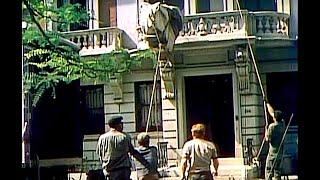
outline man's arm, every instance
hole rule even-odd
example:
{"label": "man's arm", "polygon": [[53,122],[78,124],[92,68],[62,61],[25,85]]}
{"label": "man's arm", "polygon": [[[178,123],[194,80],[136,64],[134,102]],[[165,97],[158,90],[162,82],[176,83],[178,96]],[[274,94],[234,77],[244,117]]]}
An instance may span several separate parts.
{"label": "man's arm", "polygon": [[272,117],[274,120],[274,110],[270,104],[266,102],[267,108],[269,113]]}
{"label": "man's arm", "polygon": [[130,141],[129,144],[129,151],[132,156],[133,154],[134,159],[135,158],[143,165],[148,169],[150,169],[150,165],[148,161],[146,161],[144,157],[135,149],[134,148],[131,143]]}
{"label": "man's arm", "polygon": [[218,158],[213,158],[213,165],[215,170],[215,174],[213,175],[217,176],[218,175],[218,171],[219,163]]}
{"label": "man's arm", "polygon": [[185,175],[187,167],[187,161],[188,161],[187,157],[182,157],[181,162],[181,173],[182,179],[186,179]]}
{"label": "man's arm", "polygon": [[102,162],[101,153],[101,147],[100,149],[101,141],[101,137],[99,137],[98,142],[96,148],[96,152],[98,155],[100,161]]}
{"label": "man's arm", "polygon": [[211,159],[213,160],[213,164],[215,171],[214,175],[217,176],[218,174],[218,170],[219,164],[217,151],[215,146],[213,143],[213,147]]}
{"label": "man's arm", "polygon": [[274,126],[270,125],[268,129],[267,129],[265,133],[265,137],[266,141],[270,141],[271,138],[272,128]]}

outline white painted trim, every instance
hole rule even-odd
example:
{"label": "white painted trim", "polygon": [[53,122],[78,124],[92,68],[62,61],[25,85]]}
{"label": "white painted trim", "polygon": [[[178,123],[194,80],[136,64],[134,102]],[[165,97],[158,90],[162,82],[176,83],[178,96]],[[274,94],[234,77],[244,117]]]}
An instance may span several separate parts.
{"label": "white painted trim", "polygon": [[[241,128],[242,130],[241,123],[241,117],[240,108],[238,86],[238,81],[237,77],[236,70],[234,67],[232,70],[232,83],[233,91],[233,95],[234,119],[234,129],[235,149],[235,157],[237,157],[237,155],[241,155],[237,158],[241,158],[244,156],[242,156],[243,154],[241,149],[237,149],[237,144],[238,144],[242,145]],[[236,116],[238,116],[238,121],[236,120]],[[240,150],[240,152],[237,152],[237,150]],[[237,127],[238,125],[238,129]]]}

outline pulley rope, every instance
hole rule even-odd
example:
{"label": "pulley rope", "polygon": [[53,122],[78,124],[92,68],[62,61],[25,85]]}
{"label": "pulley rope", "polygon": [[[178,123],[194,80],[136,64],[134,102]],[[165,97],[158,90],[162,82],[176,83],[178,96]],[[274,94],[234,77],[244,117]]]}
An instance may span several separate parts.
{"label": "pulley rope", "polygon": [[160,61],[160,56],[162,45],[159,38],[157,31],[154,25],[154,21],[152,24],[152,25],[154,29],[158,43],[159,47],[159,50],[157,60],[156,68],[155,73],[153,79],[153,87],[150,101],[148,115],[147,119],[146,130],[145,132],[148,133],[148,131],[150,119],[152,109],[152,105],[154,97],[156,83],[158,71],[159,71]]}
{"label": "pulley rope", "polygon": [[[260,89],[263,97],[265,97],[265,94],[261,80],[258,68],[257,67],[255,57],[253,53],[252,47],[248,36],[246,31],[245,30],[245,34],[247,41],[250,52],[251,58],[252,56],[252,61],[254,66],[255,72],[258,79]],[[268,117],[267,112],[266,103],[267,102],[263,101],[264,110],[265,122],[265,132],[268,124]],[[239,0],[236,0],[237,5],[239,13],[240,13],[240,18],[241,18],[243,23],[244,23],[244,19],[242,14],[239,2]],[[260,156],[263,146],[265,142],[265,137],[264,137],[258,153],[257,156],[258,157]]]}

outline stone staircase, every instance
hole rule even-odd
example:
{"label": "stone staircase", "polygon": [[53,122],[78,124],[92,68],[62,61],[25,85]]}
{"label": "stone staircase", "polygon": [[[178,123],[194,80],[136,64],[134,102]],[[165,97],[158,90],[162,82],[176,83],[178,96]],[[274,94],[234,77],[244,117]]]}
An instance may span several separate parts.
{"label": "stone staircase", "polygon": [[[252,167],[244,165],[243,164],[243,158],[219,158],[219,163],[218,176],[215,176],[214,180],[242,180],[255,179],[253,174],[254,174]],[[167,180],[174,180],[181,179],[181,177],[179,177],[180,173],[180,171],[179,167],[170,167],[166,169],[163,169],[159,172],[165,175],[160,179]],[[212,165],[212,170],[210,171],[214,171],[214,169]]]}

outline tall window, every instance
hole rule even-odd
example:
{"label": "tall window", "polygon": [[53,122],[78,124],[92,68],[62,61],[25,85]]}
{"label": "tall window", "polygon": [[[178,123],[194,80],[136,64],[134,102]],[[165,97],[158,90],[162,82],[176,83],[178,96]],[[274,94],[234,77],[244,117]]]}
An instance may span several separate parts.
{"label": "tall window", "polygon": [[224,9],[224,5],[226,2],[226,0],[193,0],[193,2],[195,2],[196,13],[201,13],[214,12],[223,11]]}
{"label": "tall window", "polygon": [[210,12],[210,1],[212,0],[197,0],[196,3],[196,12],[199,13],[203,13]]}
{"label": "tall window", "polygon": [[[72,4],[80,4],[82,8],[86,9],[88,12],[90,8],[91,9],[92,9],[89,3],[89,0],[57,0],[57,7],[60,7],[64,5],[69,3]],[[89,29],[89,24],[90,20],[86,22],[84,22],[72,24],[70,26],[70,31],[81,30]],[[58,23],[58,27],[57,27],[59,31],[62,31],[61,26],[60,28]]]}
{"label": "tall window", "polygon": [[[70,29],[71,31],[76,30],[84,30],[89,29],[89,22],[90,20],[86,22],[84,22],[73,24],[71,25]],[[81,8],[82,7],[88,11],[89,11],[90,8],[88,7],[90,7],[89,2],[88,0],[70,0],[71,5],[72,4],[77,4],[75,3],[81,4]]]}
{"label": "tall window", "polygon": [[[153,86],[153,82],[151,81],[149,82],[141,82],[135,83],[135,96],[136,118],[136,128],[138,132],[141,132],[146,130],[146,129],[148,118],[149,107],[151,102],[151,98]],[[153,131],[162,130],[161,103],[161,91],[160,82],[157,82],[156,85],[153,103],[152,104],[152,109],[148,126],[148,131]]]}
{"label": "tall window", "polygon": [[[247,9],[249,11],[277,11],[277,0],[239,0],[239,2],[241,9]],[[236,5],[235,2],[234,4]]]}
{"label": "tall window", "polygon": [[99,28],[117,26],[117,0],[98,0],[99,6],[98,4],[99,10],[98,8],[99,14],[98,13],[99,22]]}
{"label": "tall window", "polygon": [[103,85],[96,85],[94,86],[82,86],[80,89],[80,116],[82,124],[82,127],[84,134],[100,134],[104,133],[105,129],[104,103],[104,94]]}

